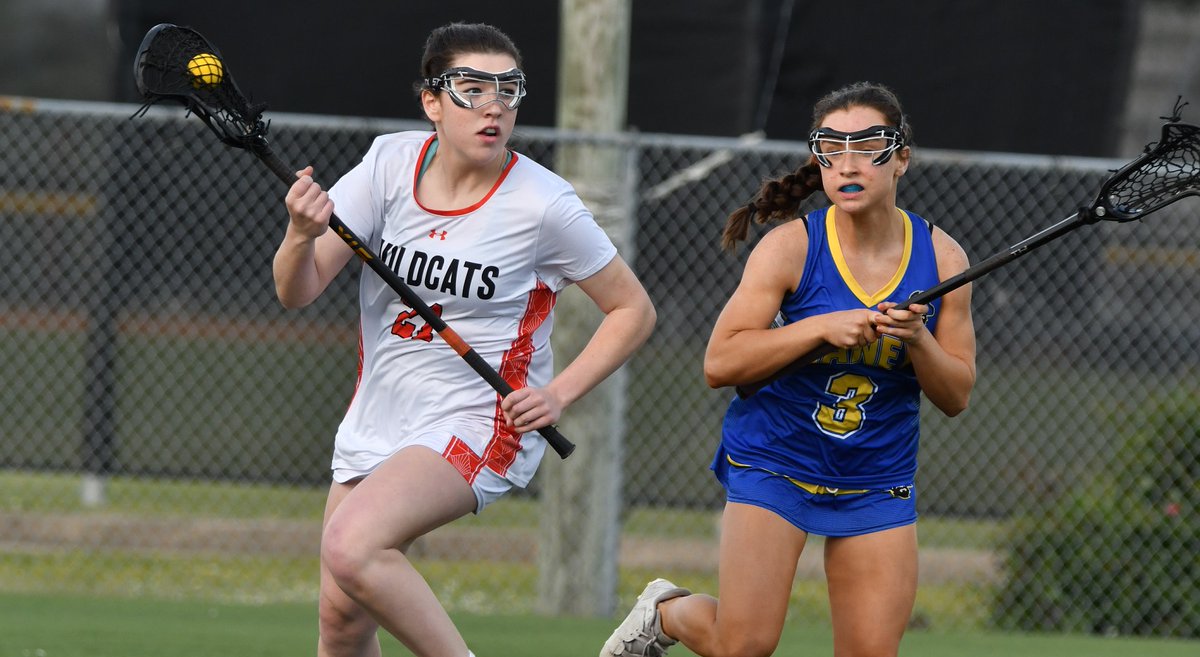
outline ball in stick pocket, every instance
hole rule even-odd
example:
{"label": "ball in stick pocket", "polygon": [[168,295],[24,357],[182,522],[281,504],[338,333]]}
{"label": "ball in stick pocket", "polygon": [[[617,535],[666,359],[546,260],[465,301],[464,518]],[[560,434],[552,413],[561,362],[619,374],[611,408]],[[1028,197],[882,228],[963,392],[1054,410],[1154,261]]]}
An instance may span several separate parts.
{"label": "ball in stick pocket", "polygon": [[192,57],[187,64],[187,71],[191,75],[193,87],[198,89],[203,88],[213,87],[221,83],[224,75],[223,66],[219,58],[211,53],[201,53]]}

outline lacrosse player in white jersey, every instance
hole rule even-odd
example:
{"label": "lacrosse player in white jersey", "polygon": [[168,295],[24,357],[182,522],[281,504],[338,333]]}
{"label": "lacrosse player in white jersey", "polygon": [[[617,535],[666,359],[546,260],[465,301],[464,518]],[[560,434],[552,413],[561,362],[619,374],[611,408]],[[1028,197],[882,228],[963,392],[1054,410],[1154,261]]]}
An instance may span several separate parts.
{"label": "lacrosse player in white jersey", "polygon": [[[354,254],[327,225],[333,210],[407,285],[515,389],[503,401],[381,278],[364,268],[360,286],[360,373],[355,393],[336,435],[321,549],[318,656],[323,657],[379,656],[378,627],[386,629],[418,657],[468,657],[472,653],[426,582],[405,555],[418,537],[471,512],[478,513],[513,487],[526,486],[544,454],[545,443],[535,430],[556,423],[565,409],[622,365],[652,332],[656,313],[644,288],[568,183],[527,157],[506,148],[526,86],[518,50],[506,35],[490,25],[454,23],[433,30],[426,43],[418,89],[420,104],[436,131],[391,133],[376,139],[361,162],[326,192],[314,180],[311,166],[300,171],[285,200],[291,221],[273,262],[277,293],[283,306],[296,309],[314,301]],[[557,293],[573,283],[592,299],[605,317],[582,353],[555,377],[549,341]]]}

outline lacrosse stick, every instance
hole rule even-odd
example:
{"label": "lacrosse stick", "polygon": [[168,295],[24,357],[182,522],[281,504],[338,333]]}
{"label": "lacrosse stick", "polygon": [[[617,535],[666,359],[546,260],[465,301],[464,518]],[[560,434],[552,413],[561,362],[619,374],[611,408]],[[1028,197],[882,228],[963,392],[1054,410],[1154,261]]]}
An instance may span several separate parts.
{"label": "lacrosse stick", "polygon": [[[134,69],[137,88],[147,101],[147,106],[163,100],[178,101],[199,118],[227,145],[252,152],[278,178],[289,186],[295,181],[294,169],[284,164],[272,151],[266,138],[268,126],[261,116],[266,104],[251,104],[237,86],[217,48],[195,30],[170,24],[158,24],[147,33],[136,55]],[[461,358],[503,398],[514,391],[511,385],[425,303],[334,213],[328,224],[351,249],[443,338]],[[569,456],[576,447],[558,432],[556,426],[547,426],[537,430],[563,459]]]}

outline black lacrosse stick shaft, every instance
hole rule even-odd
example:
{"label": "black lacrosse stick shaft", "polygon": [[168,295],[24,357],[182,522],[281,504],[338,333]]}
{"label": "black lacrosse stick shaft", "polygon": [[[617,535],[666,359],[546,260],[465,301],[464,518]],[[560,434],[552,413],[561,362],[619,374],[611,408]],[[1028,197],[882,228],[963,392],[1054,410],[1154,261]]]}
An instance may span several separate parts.
{"label": "black lacrosse stick shaft", "polygon": [[[1021,241],[927,290],[914,293],[905,303],[912,305],[922,305],[927,304],[962,286],[975,280],[1047,243],[1052,241],[1082,226],[1096,221],[1089,208],[1084,209],[1030,237]],[[736,386],[736,391],[740,398],[748,398],[770,383],[797,372],[838,349],[831,344],[825,343],[803,355],[765,379],[753,383]]]}
{"label": "black lacrosse stick shaft", "polygon": [[[444,339],[469,366],[503,398],[513,392],[512,386],[451,328],[417,295],[403,281],[398,275],[383,263],[378,256],[334,213],[329,219],[329,227],[378,275]],[[248,148],[283,182],[290,186],[296,180],[294,170],[285,165],[274,153],[265,139],[260,138],[248,144]],[[566,459],[574,450],[576,446],[563,436],[554,425],[536,429],[560,457]]]}

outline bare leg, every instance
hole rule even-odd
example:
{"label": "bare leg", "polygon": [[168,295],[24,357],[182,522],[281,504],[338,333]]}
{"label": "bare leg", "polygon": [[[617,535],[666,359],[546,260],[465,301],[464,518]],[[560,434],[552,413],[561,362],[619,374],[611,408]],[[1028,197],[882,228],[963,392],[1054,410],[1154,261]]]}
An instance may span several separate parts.
{"label": "bare leg", "polygon": [[728,502],[723,513],[719,569],[719,599],[705,595],[694,595],[667,600],[659,605],[663,631],[703,657],[752,657],[770,655],[775,649],[781,635],[797,563],[808,535],[774,513],[759,507]]}
{"label": "bare leg", "polygon": [[[347,596],[337,585],[322,560],[320,574],[318,657],[380,657],[381,651],[377,634],[378,625],[368,612]],[[329,517],[357,482],[345,484],[332,483],[326,504],[324,522],[328,523]]]}
{"label": "bare leg", "polygon": [[898,652],[900,643],[914,605],[917,585],[917,545],[915,524],[854,537],[826,538],[825,564],[832,615],[835,657],[894,657]]}
{"label": "bare leg", "polygon": [[322,543],[322,563],[340,592],[369,612],[371,617],[419,657],[461,657],[468,654],[466,644],[426,582],[403,553],[415,539],[476,509],[476,498],[464,478],[436,452],[423,447],[409,447],[396,453],[346,495],[327,520]]}

